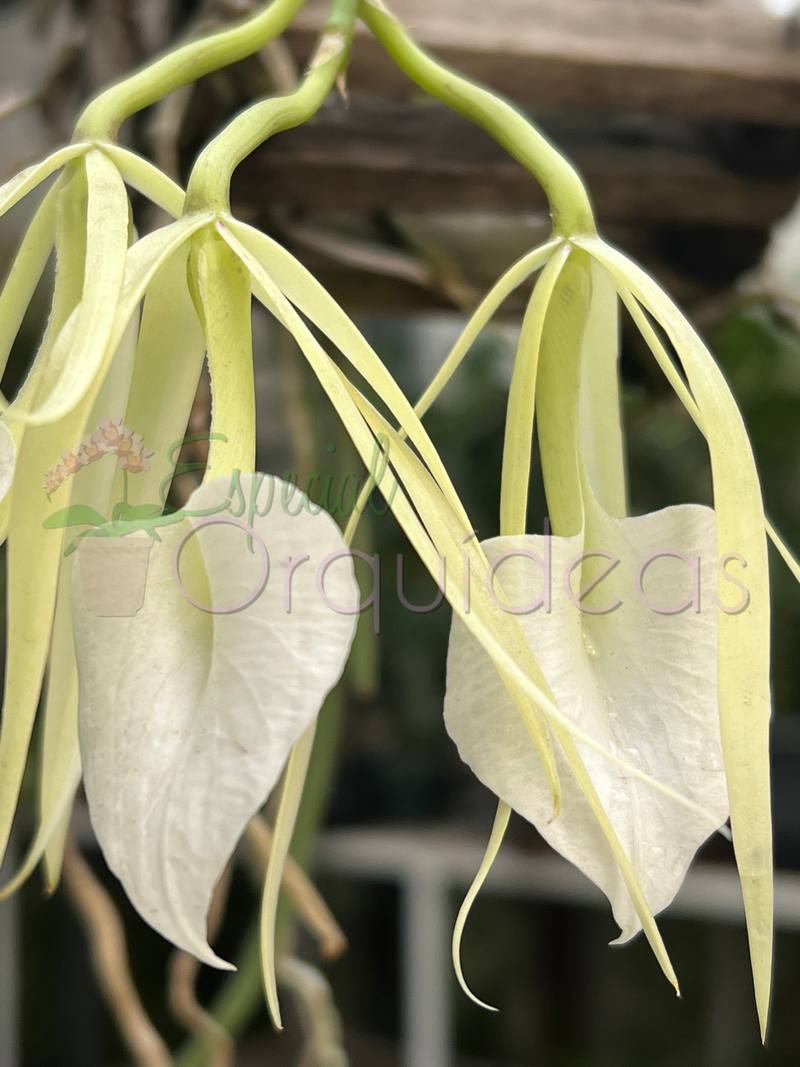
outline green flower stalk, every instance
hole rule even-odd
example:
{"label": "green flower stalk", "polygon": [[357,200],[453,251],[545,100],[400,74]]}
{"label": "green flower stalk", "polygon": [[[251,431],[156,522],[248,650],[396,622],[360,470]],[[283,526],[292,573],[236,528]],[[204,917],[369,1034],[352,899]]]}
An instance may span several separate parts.
{"label": "green flower stalk", "polygon": [[[736,403],[712,356],[681,312],[648,274],[598,236],[581,179],[514,107],[451,71],[417,47],[380,0],[362,0],[359,13],[401,67],[422,87],[485,128],[541,181],[551,202],[554,238],[510,269],[484,301],[423,401],[426,407],[452,373],[474,338],[512,289],[543,264],[524,320],[509,397],[501,496],[501,538],[486,547],[492,557],[544,550],[543,539],[526,536],[527,490],[535,405],[548,508],[553,528],[552,551],[614,548],[629,579],[631,550],[670,549],[687,558],[704,544],[719,568],[718,608],[705,609],[714,626],[700,631],[688,614],[649,652],[642,619],[632,612],[627,631],[617,616],[585,614],[577,629],[560,637],[573,656],[566,665],[547,644],[553,641],[530,620],[525,632],[551,685],[542,688],[566,712],[623,753],[635,734],[660,733],[663,752],[644,753],[651,775],[669,781],[724,821],[726,785],[736,858],[744,896],[761,1036],[766,1034],[772,966],[772,865],[768,744],[770,708],[767,530],[797,578],[798,566],[766,522],[752,450]],[[464,757],[502,799],[486,860],[459,918],[454,943],[455,961],[467,911],[499,845],[510,807],[519,809],[608,892],[626,938],[641,924],[670,980],[675,978],[651,915],[671,900],[693,852],[715,823],[683,828],[681,841],[669,841],[667,808],[651,822],[634,814],[643,792],[617,781],[630,795],[618,811],[596,765],[591,776],[573,739],[551,718],[558,742],[562,787],[570,796],[562,816],[549,823],[535,759],[520,756],[523,738],[505,712],[492,718],[484,704],[497,696],[487,660],[479,700],[471,700],[467,687],[468,643],[455,625],[451,643],[447,721]],[[714,488],[713,516],[688,507],[629,520],[618,392],[618,303],[622,300],[666,375],[708,441]],[[596,559],[580,561],[577,586],[586,613],[618,587],[608,581],[593,595],[602,577]],[[630,671],[643,659],[642,688],[631,693],[614,673],[614,663],[628,648]],[[582,839],[578,821],[593,812],[606,843]],[[521,575],[508,565],[504,594],[521,593]],[[562,679],[566,669],[585,674],[585,687],[571,690]],[[509,748],[493,748],[486,731],[505,729]],[[667,701],[647,687],[655,680],[674,691]],[[694,637],[708,650],[705,665],[692,656]],[[720,784],[713,761],[720,747],[726,779]],[[599,707],[587,713],[591,686],[597,686]],[[666,676],[658,672],[659,646],[671,669]],[[627,916],[621,894],[626,892],[636,914]],[[671,885],[666,897],[654,884],[660,877]],[[694,783],[688,769],[703,750]],[[640,725],[643,701],[653,714]],[[514,773],[507,769],[514,751],[519,759]],[[470,674],[473,698],[481,678]],[[677,865],[671,873],[664,866],[667,857]]]}
{"label": "green flower stalk", "polygon": [[[87,106],[77,125],[73,142],[0,187],[0,214],[5,213],[48,178],[60,171],[32,220],[0,296],[0,372],[5,366],[28,304],[54,247],[56,255],[56,282],[47,329],[29,375],[11,406],[3,402],[0,501],[0,536],[8,538],[8,655],[0,752],[0,856],[4,853],[18,794],[52,635],[53,641],[45,713],[55,732],[45,728],[45,762],[48,766],[63,715],[72,721],[77,700],[68,618],[68,598],[56,596],[59,582],[67,589],[57,542],[41,526],[48,514],[48,499],[41,490],[42,474],[100,418],[125,411],[136,356],[136,331],[114,335],[115,314],[130,292],[128,247],[133,235],[126,184],[178,217],[183,209],[183,191],[145,159],[117,145],[117,134],[124,119],[193,79],[253,52],[285,28],[303,0],[276,0],[250,18],[218,34],[197,40],[160,58],[103,93]],[[187,357],[179,372],[175,439],[182,435],[202,361],[202,337],[193,349],[191,326],[182,331]],[[71,500],[104,512],[111,493],[110,471],[94,468],[77,484]],[[43,775],[43,810],[52,815],[48,783],[77,772],[59,766],[56,773]],[[156,294],[144,314],[142,337],[148,337],[149,322],[162,317],[166,309]],[[59,489],[50,478],[60,503],[68,504],[72,482]],[[114,363],[105,377],[94,373],[108,352]],[[169,324],[183,329],[184,315],[178,306]],[[57,849],[53,856],[53,878],[60,865]]]}

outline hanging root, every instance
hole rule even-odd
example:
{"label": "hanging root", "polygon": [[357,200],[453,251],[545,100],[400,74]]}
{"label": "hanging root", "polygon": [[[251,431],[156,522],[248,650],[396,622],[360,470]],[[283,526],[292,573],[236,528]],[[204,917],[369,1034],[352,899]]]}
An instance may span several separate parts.
{"label": "hanging root", "polygon": [[349,1061],[343,1046],[342,1025],[327,981],[319,970],[306,962],[293,957],[283,957],[278,962],[275,975],[280,985],[290,990],[298,1007],[305,1041],[298,1067],[349,1067]]}
{"label": "hanging root", "polygon": [[300,80],[298,70],[292,52],[283,37],[277,37],[263,45],[258,54],[258,58],[268,75],[276,92],[281,93],[288,93],[294,91],[298,86]]}
{"label": "hanging root", "polygon": [[90,947],[92,960],[99,985],[116,1021],[119,1031],[138,1067],[170,1067],[172,1059],[169,1049],[153,1025],[142,1006],[131,975],[122,920],[111,898],[69,836],[63,862],[63,881],[84,926]]}
{"label": "hanging root", "polygon": [[[205,1041],[208,1052],[208,1067],[233,1067],[235,1060],[235,1045],[229,1033],[198,1003],[195,986],[200,964],[194,956],[179,949],[171,957],[169,966],[168,989],[168,1000],[171,1012],[180,1023]],[[231,869],[228,865],[216,886],[208,916],[207,931],[209,943],[214,940],[223,919],[230,883]]]}
{"label": "hanging root", "polygon": [[[346,937],[317,890],[306,874],[292,859],[288,858],[284,868],[282,883],[303,923],[318,941],[322,957],[327,960],[336,960],[347,948]],[[258,879],[263,879],[272,844],[272,832],[263,817],[257,814],[249,822],[246,833],[258,865]]]}

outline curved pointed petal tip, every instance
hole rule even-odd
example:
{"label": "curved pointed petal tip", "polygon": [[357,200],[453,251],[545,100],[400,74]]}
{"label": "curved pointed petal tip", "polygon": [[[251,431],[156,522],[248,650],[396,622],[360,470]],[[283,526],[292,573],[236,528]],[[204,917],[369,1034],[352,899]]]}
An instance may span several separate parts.
{"label": "curved pointed petal tip", "polygon": [[[338,527],[326,513],[309,514],[302,494],[269,475],[241,475],[242,494],[232,493],[230,479],[217,479],[197,489],[186,506],[190,513],[225,509],[160,530],[161,541],[138,547],[132,538],[115,539],[110,555],[81,549],[73,580],[73,619],[80,685],[79,733],[91,820],[107,861],[143,917],[168,940],[214,966],[227,967],[206,944],[206,916],[213,888],[247,823],[275,786],[292,746],[314,720],[325,697],[341,676],[354,634],[359,598],[351,560]],[[117,590],[115,601],[97,600],[98,568],[109,567]]]}
{"label": "curved pointed petal tip", "polygon": [[[494,538],[483,545],[511,606],[540,605],[518,617],[561,709],[605,747],[725,821],[728,811],[717,711],[716,650],[716,541],[713,511],[697,506],[683,506],[636,518],[604,521],[602,528],[570,538],[523,536]],[[608,897],[621,930],[620,942],[628,940],[642,928],[613,854],[564,755],[556,754],[563,788],[562,812],[550,822],[552,803],[540,761],[492,663],[456,618],[450,641],[445,722],[465,762],[501,798],[536,825],[543,837],[598,885]],[[587,770],[640,883],[652,913],[670,904],[698,847],[715,829],[708,819],[633,778],[624,769],[578,742]],[[596,574],[573,566],[582,551],[605,549],[621,561],[578,606],[579,593]],[[698,603],[677,614],[661,613],[692,595],[693,568],[675,554],[655,557],[642,573],[638,569],[653,553],[681,553],[690,560],[700,556]],[[549,613],[543,599],[542,561],[549,560],[552,594]],[[596,614],[587,609],[605,609],[617,599],[623,602],[614,610]],[[563,577],[574,567],[569,594]]]}

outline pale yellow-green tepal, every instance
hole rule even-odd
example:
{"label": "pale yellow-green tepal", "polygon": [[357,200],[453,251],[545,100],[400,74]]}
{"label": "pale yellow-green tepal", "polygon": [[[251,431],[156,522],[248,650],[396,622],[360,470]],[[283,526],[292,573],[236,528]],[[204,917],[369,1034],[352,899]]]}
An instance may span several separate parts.
{"label": "pale yellow-green tepal", "polygon": [[[501,494],[501,537],[484,546],[494,562],[510,559],[495,575],[513,609],[525,587],[516,553],[543,553],[545,539],[528,537],[525,526],[532,437],[536,418],[549,515],[555,536],[549,547],[564,569],[577,554],[571,589],[564,585],[549,628],[531,613],[522,619],[527,638],[561,711],[622,757],[699,803],[705,813],[678,810],[595,758],[551,719],[562,779],[563,815],[551,821],[541,783],[541,768],[496,690],[491,663],[478,664],[459,623],[454,623],[446,715],[462,754],[502,799],[486,861],[460,915],[454,943],[455,961],[467,910],[499,847],[510,806],[533,819],[547,838],[607,890],[626,937],[642,924],[669,978],[675,978],[651,915],[670,901],[697,846],[725,817],[729,799],[732,836],[744,898],[761,1035],[767,1026],[772,966],[773,908],[769,760],[769,593],[766,537],[771,536],[797,578],[798,566],[766,521],[753,454],[737,404],[708,349],[675,304],[646,272],[598,236],[587,195],[577,174],[514,107],[447,69],[416,47],[380,0],[361,0],[360,14],[402,68],[421,86],[489,131],[540,180],[553,212],[553,239],[512,267],[477,309],[461,341],[422,401],[430,403],[479,332],[511,290],[543,266],[524,319],[509,397]],[[707,439],[713,478],[714,509],[684,508],[628,519],[618,380],[618,317],[620,300],[628,310],[670,382]],[[612,604],[624,585],[643,578],[636,563],[663,549],[691,561],[699,553],[707,559],[700,615],[691,606],[682,614],[634,611],[592,614],[591,606]],[[601,572],[597,558],[580,560],[580,552],[605,549],[622,558],[613,577],[591,592]],[[665,573],[658,580],[673,602],[681,580]],[[602,834],[589,825],[592,811]]]}

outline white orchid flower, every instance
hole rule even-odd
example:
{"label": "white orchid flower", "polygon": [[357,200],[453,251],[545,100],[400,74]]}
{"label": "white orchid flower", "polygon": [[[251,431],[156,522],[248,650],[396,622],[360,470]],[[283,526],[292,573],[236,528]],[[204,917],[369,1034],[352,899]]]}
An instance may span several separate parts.
{"label": "white orchid flower", "polygon": [[[448,670],[447,723],[463,757],[502,800],[485,862],[460,914],[453,943],[456,969],[465,917],[501,841],[510,806],[515,807],[608,893],[625,939],[642,926],[668,978],[678,985],[652,916],[673,898],[695,849],[725,818],[729,804],[733,842],[743,891],[761,1031],[766,1033],[772,966],[772,864],[769,777],[769,600],[766,529],[797,578],[797,564],[765,519],[753,453],[736,403],[713,357],[674,303],[642,269],[597,236],[589,201],[578,176],[518,111],[482,88],[460,77],[417,48],[380,0],[361,0],[360,14],[398,63],[418,84],[490,131],[545,187],[553,212],[554,239],[513,266],[484,300],[417,410],[423,410],[441,389],[479,332],[512,289],[544,263],[524,319],[509,398],[501,502],[501,536],[483,546],[496,565],[490,590],[521,625],[540,672],[540,705],[555,743],[562,804],[554,816],[548,792],[551,774],[497,683],[495,668],[455,619]],[[618,304],[621,299],[708,443],[714,485],[714,510],[686,507],[628,519],[618,389]],[[664,550],[707,561],[698,592],[703,610],[664,616],[635,601],[641,555]],[[545,541],[527,535],[525,523],[535,405],[552,538],[547,546],[554,564],[552,613],[534,614],[533,571],[508,553],[523,551],[542,559]],[[648,573],[662,605],[680,603],[686,594],[676,572],[660,573],[655,566]],[[613,575],[582,554],[594,551],[620,557]],[[630,774],[634,768],[661,783],[658,792],[646,788]],[[590,612],[607,597],[626,600],[617,611]],[[565,567],[574,584],[561,585]]]}
{"label": "white orchid flower", "polygon": [[[63,449],[72,449],[101,418],[124,410],[143,407],[142,374],[174,390],[168,403],[156,397],[152,409],[163,417],[164,432],[173,434],[166,447],[183,434],[202,359],[202,343],[192,309],[164,301],[162,290],[150,297],[137,343],[137,323],[114,332],[121,303],[130,308],[131,275],[154,266],[152,242],[129,258],[131,227],[127,184],[176,217],[183,211],[183,190],[145,159],[115,143],[123,119],[197,77],[252,52],[285,28],[303,0],[277,0],[241,23],[169,53],[99,95],[79,118],[73,142],[0,187],[0,215],[6,212],[53,175],[58,174],[31,221],[0,296],[0,370],[4,368],[27,307],[54,247],[56,263],[55,289],[47,328],[32,368],[15,400],[3,410],[0,433],[0,539],[8,538],[8,648],[0,754],[0,857],[6,849],[49,653],[42,793],[43,825],[52,826],[56,799],[62,804],[65,779],[74,782],[79,772],[73,759],[62,766],[55,754],[66,750],[56,743],[64,722],[73,722],[77,700],[69,616],[69,577],[61,563],[61,538],[42,528],[55,503],[41,489],[45,469],[57,503],[90,506],[104,513],[112,492],[113,470],[102,464],[67,482],[55,474]],[[182,367],[169,369],[152,353],[155,346],[161,354],[180,342],[187,355]],[[52,846],[52,880],[60,868],[60,849]],[[168,270],[158,277],[170,292]],[[153,425],[149,412],[139,427]],[[66,382],[74,385],[64,404]]]}

